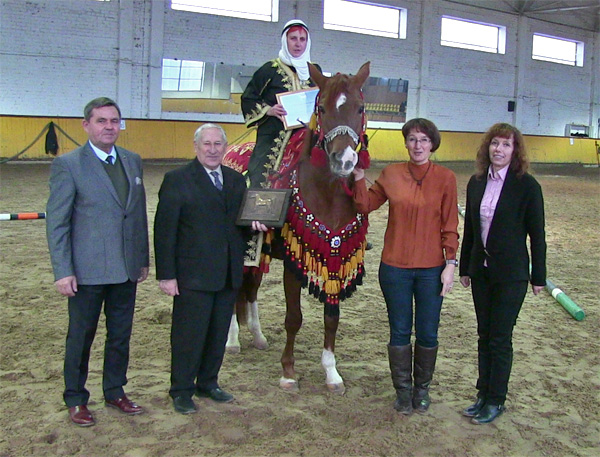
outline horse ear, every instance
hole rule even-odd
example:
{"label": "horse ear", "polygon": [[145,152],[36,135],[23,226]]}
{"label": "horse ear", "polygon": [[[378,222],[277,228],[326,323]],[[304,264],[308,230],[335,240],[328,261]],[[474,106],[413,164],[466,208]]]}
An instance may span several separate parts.
{"label": "horse ear", "polygon": [[308,62],[308,67],[311,80],[320,88],[323,88],[328,78],[322,74],[318,67],[312,63]]}
{"label": "horse ear", "polygon": [[357,87],[363,88],[362,87],[369,76],[370,72],[370,60],[362,65],[355,77],[353,83],[357,85],[359,86]]}

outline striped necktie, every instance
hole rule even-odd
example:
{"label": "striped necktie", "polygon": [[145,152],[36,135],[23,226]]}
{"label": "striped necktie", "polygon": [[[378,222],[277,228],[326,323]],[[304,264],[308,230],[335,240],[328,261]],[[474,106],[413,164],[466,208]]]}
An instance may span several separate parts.
{"label": "striped necktie", "polygon": [[223,186],[220,179],[219,173],[215,171],[212,171],[210,174],[213,176],[214,180],[214,184],[216,188],[220,191],[223,189]]}

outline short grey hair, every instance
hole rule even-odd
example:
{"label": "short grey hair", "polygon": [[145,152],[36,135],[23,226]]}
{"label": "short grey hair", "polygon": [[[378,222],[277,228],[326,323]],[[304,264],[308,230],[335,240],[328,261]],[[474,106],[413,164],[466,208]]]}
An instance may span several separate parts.
{"label": "short grey hair", "polygon": [[199,139],[201,138],[204,131],[210,129],[216,129],[220,131],[223,139],[224,143],[227,143],[227,138],[226,134],[224,130],[220,125],[212,123],[208,123],[201,125],[196,131],[194,135],[194,143],[198,143]]}

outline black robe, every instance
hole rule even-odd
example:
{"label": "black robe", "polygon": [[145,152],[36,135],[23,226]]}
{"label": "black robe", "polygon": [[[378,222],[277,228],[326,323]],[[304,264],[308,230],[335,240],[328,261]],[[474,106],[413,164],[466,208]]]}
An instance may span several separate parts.
{"label": "black robe", "polygon": [[266,115],[267,111],[278,102],[275,94],[305,89],[316,86],[311,80],[301,81],[298,77],[295,68],[287,65],[278,58],[266,63],[256,71],[241,97],[241,104],[247,128],[257,126],[257,141],[249,162],[248,171],[251,187],[263,187],[267,176],[283,153],[294,130],[285,130],[282,122],[277,117]]}

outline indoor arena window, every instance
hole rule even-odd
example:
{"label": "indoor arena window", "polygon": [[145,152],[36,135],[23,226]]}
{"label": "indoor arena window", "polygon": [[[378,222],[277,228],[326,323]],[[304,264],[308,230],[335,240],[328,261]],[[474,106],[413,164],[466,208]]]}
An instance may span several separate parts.
{"label": "indoor arena window", "polygon": [[172,59],[163,59],[162,86],[162,91],[202,91],[204,75],[204,62]]}
{"label": "indoor arena window", "polygon": [[346,0],[324,0],[324,29],[335,30],[393,38],[406,39],[407,9],[375,4],[369,2]]}
{"label": "indoor arena window", "polygon": [[506,27],[445,16],[443,16],[441,22],[441,45],[479,51],[501,54],[505,54],[506,38]]}
{"label": "indoor arena window", "polygon": [[542,60],[566,65],[583,67],[584,43],[576,41],[561,38],[538,34],[533,34],[532,58],[536,60]]}
{"label": "indoor arena window", "polygon": [[272,22],[278,22],[279,0],[176,0],[171,0],[171,9],[216,15]]}

